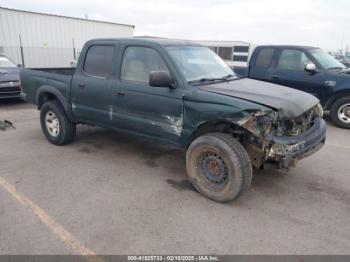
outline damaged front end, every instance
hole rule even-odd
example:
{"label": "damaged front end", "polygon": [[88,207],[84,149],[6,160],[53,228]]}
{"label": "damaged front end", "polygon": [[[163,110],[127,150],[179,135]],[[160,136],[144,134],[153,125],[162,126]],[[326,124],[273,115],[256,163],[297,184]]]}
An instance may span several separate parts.
{"label": "damaged front end", "polygon": [[251,159],[252,165],[256,168],[262,168],[264,163],[272,163],[276,165],[280,168],[286,169],[295,165],[297,161],[310,155],[317,151],[324,145],[326,134],[326,124],[322,117],[323,114],[322,107],[318,104],[300,116],[292,119],[280,119],[277,111],[267,110],[251,113],[237,123],[248,132],[243,139],[243,143]]}

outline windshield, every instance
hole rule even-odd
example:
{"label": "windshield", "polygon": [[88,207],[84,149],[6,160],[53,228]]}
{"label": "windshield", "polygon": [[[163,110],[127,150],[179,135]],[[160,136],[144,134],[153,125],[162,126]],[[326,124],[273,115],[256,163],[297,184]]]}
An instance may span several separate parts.
{"label": "windshield", "polygon": [[5,67],[16,67],[16,65],[7,58],[5,57],[0,57],[0,68]]}
{"label": "windshield", "polygon": [[310,52],[315,58],[325,69],[336,68],[345,68],[345,66],[333,57],[323,50],[321,49],[310,49]]}
{"label": "windshield", "polygon": [[170,46],[166,48],[170,55],[175,61],[184,75],[187,81],[196,81],[201,79],[220,78],[226,77],[234,74],[233,70],[217,55],[213,51],[206,47],[194,46]]}

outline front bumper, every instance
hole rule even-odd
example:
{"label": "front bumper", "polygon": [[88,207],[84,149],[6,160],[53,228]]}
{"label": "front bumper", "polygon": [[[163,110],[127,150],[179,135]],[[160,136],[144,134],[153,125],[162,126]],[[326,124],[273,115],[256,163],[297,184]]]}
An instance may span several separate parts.
{"label": "front bumper", "polygon": [[273,161],[278,162],[279,167],[284,168],[288,168],[291,166],[293,166],[296,161],[304,158],[309,156],[317,151],[324,145],[326,137],[326,122],[320,117],[315,120],[313,127],[298,136],[292,136],[294,137],[286,136],[274,136],[270,138],[272,145],[270,151],[268,155],[268,159]]}
{"label": "front bumper", "polygon": [[0,93],[0,99],[6,99],[19,98],[23,99],[22,98],[21,92],[18,92],[14,93],[10,93],[4,94]]}
{"label": "front bumper", "polygon": [[19,81],[18,84],[15,80],[15,82],[0,82],[0,99],[17,98],[21,98],[21,90],[19,85]]}

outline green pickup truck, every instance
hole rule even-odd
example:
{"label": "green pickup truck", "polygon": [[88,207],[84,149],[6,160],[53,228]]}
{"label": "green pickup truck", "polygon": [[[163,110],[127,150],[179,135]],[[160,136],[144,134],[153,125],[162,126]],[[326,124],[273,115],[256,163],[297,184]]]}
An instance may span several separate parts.
{"label": "green pickup truck", "polygon": [[233,200],[249,188],[252,179],[253,169],[262,168],[265,163],[272,163],[283,169],[287,169],[295,164],[297,160],[304,158],[320,149],[325,142],[326,132],[326,125],[322,117],[322,109],[317,98],[306,93],[278,85],[235,76],[226,63],[207,47],[188,41],[152,38],[126,38],[124,39],[99,39],[88,41],[83,48],[76,69],[46,69],[38,70],[22,69],[20,74],[24,100],[36,104],[40,112],[41,128],[48,141],[56,145],[64,145],[74,140],[77,124],[87,124],[109,128],[142,136],[151,139],[173,144],[186,149],[186,163],[188,176],[196,189],[208,198],[221,202]]}

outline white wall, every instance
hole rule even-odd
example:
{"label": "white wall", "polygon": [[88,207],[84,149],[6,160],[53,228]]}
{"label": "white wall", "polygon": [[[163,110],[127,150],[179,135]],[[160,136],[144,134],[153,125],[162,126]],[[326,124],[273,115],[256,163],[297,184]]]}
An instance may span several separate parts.
{"label": "white wall", "polygon": [[77,52],[79,52],[86,41],[95,38],[129,37],[133,35],[134,26],[88,20],[20,11],[0,7],[0,44],[4,49],[4,53],[17,63],[21,63],[21,58],[19,40],[19,35],[21,35],[23,49],[25,62],[26,67],[68,67],[73,59],[73,37]]}

